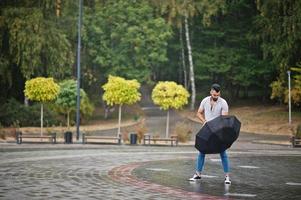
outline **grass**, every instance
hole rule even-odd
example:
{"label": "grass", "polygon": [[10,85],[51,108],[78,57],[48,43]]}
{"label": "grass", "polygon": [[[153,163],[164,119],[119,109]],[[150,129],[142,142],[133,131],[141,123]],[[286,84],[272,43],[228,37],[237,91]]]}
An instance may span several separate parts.
{"label": "grass", "polygon": [[292,121],[291,126],[288,122],[288,109],[284,106],[245,106],[243,107],[234,107],[230,113],[237,116],[241,120],[242,124],[242,131],[259,133],[266,134],[285,135],[289,135],[293,134],[299,124],[301,124],[301,112],[292,112]]}
{"label": "grass", "polygon": [[[301,112],[296,111],[292,112],[292,123],[293,124],[289,125],[288,120],[288,111],[286,106],[262,105],[242,105],[238,106],[234,106],[230,108],[229,115],[234,115],[242,122],[241,131],[248,132],[263,134],[286,135],[292,135],[296,130],[298,125],[301,124]],[[192,119],[196,120],[195,112],[183,111],[186,115],[188,114]]]}

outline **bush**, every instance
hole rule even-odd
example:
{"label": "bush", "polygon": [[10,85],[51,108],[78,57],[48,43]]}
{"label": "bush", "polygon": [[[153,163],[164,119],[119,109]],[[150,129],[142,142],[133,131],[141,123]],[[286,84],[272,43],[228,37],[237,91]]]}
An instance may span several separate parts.
{"label": "bush", "polygon": [[301,125],[300,123],[297,127],[297,132],[296,130],[295,137],[297,138],[301,138]]}
{"label": "bush", "polygon": [[129,131],[127,130],[121,132],[121,137],[124,143],[125,141],[125,143],[129,142]]}
{"label": "bush", "polygon": [[0,139],[6,140],[4,139],[6,139],[6,135],[4,131],[1,123],[0,124]]}
{"label": "bush", "polygon": [[135,127],[137,135],[138,143],[142,143],[141,142],[144,137],[144,135],[147,131],[147,129],[145,125],[145,121],[144,120],[140,122],[139,125],[137,125],[136,129]]}
{"label": "bush", "polygon": [[[10,99],[0,107],[0,121],[2,125],[7,127],[10,126],[14,126],[17,122],[19,126],[40,126],[40,106],[39,104],[35,104],[31,106],[26,106],[20,103],[14,99]],[[46,107],[45,105],[44,110],[44,117],[46,126],[55,125],[59,125],[60,121],[57,115]]]}
{"label": "bush", "polygon": [[183,142],[184,143],[190,140],[191,139],[192,131],[190,127],[187,123],[183,122],[178,122],[175,127],[174,134],[177,135],[179,142]]}

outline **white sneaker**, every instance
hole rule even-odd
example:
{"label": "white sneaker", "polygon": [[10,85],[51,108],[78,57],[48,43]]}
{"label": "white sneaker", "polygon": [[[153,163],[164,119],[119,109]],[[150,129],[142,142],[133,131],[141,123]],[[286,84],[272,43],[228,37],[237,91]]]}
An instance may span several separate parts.
{"label": "white sneaker", "polygon": [[189,181],[196,181],[201,179],[201,175],[200,177],[199,175],[195,173],[192,178],[189,179]]}
{"label": "white sneaker", "polygon": [[225,178],[224,183],[227,184],[231,184],[231,181],[229,176],[225,176]]}

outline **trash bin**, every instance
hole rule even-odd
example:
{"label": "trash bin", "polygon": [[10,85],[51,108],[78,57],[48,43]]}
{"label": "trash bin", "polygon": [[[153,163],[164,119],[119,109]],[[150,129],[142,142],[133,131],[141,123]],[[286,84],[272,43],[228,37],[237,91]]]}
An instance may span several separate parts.
{"label": "trash bin", "polygon": [[130,144],[137,144],[137,134],[135,133],[131,133],[130,136]]}
{"label": "trash bin", "polygon": [[65,144],[72,144],[73,143],[72,140],[72,132],[69,131],[64,133]]}

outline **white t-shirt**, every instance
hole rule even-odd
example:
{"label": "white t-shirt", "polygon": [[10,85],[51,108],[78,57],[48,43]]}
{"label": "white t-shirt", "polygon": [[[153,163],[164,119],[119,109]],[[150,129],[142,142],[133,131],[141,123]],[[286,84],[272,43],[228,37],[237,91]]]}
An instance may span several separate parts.
{"label": "white t-shirt", "polygon": [[218,99],[211,107],[210,98],[211,100],[211,96],[207,96],[209,97],[204,98],[201,103],[199,108],[204,110],[204,114],[206,121],[209,121],[223,114],[224,113],[228,112],[229,108],[227,103],[226,100],[220,97],[218,97]]}

